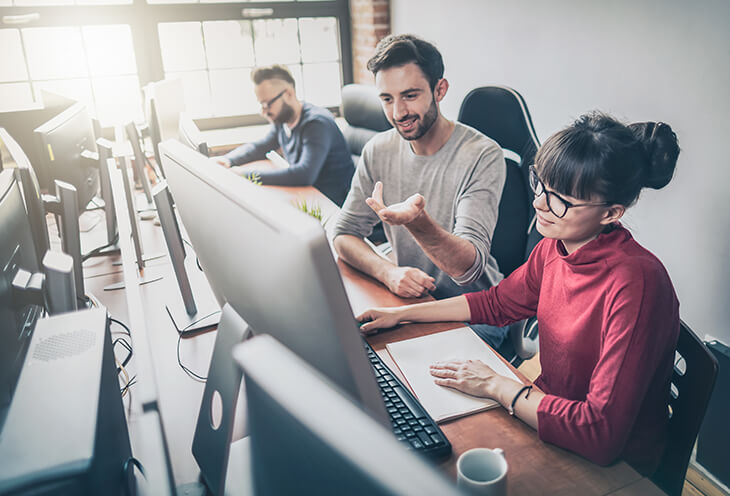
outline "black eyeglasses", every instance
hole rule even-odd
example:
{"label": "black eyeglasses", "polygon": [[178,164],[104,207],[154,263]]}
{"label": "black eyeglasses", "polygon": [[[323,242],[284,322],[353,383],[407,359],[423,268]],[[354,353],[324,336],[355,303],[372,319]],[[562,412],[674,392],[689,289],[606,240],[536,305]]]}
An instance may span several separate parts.
{"label": "black eyeglasses", "polygon": [[529,180],[530,186],[534,193],[536,198],[545,193],[546,195],[546,202],[550,211],[558,218],[563,218],[566,214],[569,208],[588,206],[609,206],[613,202],[588,202],[579,204],[575,204],[563,198],[557,194],[546,189],[544,184],[537,174],[535,167],[532,164],[529,168]]}
{"label": "black eyeglasses", "polygon": [[288,89],[284,89],[278,94],[274,97],[267,101],[261,102],[260,101],[260,105],[261,109],[265,111],[269,109],[273,103],[275,103],[287,90]]}

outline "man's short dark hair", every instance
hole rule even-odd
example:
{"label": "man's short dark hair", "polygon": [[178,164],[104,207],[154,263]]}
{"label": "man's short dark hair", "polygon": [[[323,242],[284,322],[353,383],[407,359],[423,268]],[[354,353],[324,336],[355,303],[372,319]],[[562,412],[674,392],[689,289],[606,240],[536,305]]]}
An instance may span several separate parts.
{"label": "man's short dark hair", "polygon": [[375,76],[381,70],[402,66],[409,63],[415,63],[422,71],[429,82],[431,89],[435,88],[436,83],[443,77],[444,67],[442,56],[434,45],[411,34],[403,34],[399,35],[390,35],[384,38],[377,44],[375,53],[366,66]]}
{"label": "man's short dark hair", "polygon": [[254,69],[251,74],[251,78],[255,85],[259,85],[264,81],[275,79],[284,81],[295,87],[295,81],[291,73],[287,67],[277,64],[269,66],[263,66]]}

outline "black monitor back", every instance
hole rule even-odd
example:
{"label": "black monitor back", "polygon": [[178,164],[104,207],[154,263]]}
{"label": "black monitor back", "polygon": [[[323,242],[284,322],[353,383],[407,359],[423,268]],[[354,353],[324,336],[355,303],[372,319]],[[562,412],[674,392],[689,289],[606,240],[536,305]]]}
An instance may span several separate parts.
{"label": "black monitor back", "polygon": [[61,180],[74,186],[78,194],[79,208],[83,211],[89,202],[97,193],[99,189],[98,157],[83,158],[82,153],[86,151],[96,154],[97,150],[92,122],[87,109],[83,103],[77,103],[37,128],[35,132],[43,166],[52,180]]}
{"label": "black monitor back", "polygon": [[4,412],[10,400],[32,330],[41,310],[39,306],[23,302],[12,289],[12,282],[19,268],[31,272],[38,272],[39,268],[29,224],[19,187],[12,170],[6,169],[0,173],[0,412]]}
{"label": "black monitor back", "polygon": [[14,169],[21,186],[25,204],[36,250],[37,265],[40,266],[43,257],[50,246],[47,226],[45,216],[45,210],[41,196],[40,185],[31,162],[25,152],[18,143],[4,128],[0,127],[0,162],[2,162],[2,169]]}
{"label": "black monitor back", "polygon": [[34,166],[41,187],[46,190],[53,191],[53,181],[42,168],[41,155],[34,134],[36,128],[73,105],[77,101],[41,89],[41,99],[44,103],[25,109],[0,112],[0,126],[6,129],[11,136],[16,140],[27,155],[30,161]]}

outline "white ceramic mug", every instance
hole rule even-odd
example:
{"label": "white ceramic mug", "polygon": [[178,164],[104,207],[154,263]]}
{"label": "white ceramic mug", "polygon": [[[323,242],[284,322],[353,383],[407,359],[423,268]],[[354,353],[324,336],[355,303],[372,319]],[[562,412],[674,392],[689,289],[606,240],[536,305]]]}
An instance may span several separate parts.
{"label": "white ceramic mug", "polygon": [[466,492],[473,495],[506,496],[507,492],[507,477],[508,465],[501,449],[474,448],[463,453],[457,460],[457,486]]}

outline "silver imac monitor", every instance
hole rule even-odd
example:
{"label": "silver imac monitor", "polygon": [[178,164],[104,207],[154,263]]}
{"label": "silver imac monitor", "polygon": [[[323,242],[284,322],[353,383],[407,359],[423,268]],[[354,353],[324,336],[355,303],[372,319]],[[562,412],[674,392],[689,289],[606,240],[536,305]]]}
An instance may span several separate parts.
{"label": "silver imac monitor", "polygon": [[295,494],[339,494],[371,496],[422,495],[446,496],[460,494],[456,487],[418,456],[408,451],[384,428],[366,414],[328,380],[272,337],[263,335],[256,337],[234,348],[234,358],[243,370],[250,437],[250,467],[228,467],[252,474],[254,494],[264,495]]}
{"label": "silver imac monitor", "polygon": [[179,126],[179,140],[206,156],[210,156],[208,146],[200,130],[193,119],[187,113],[183,113],[180,115]]}
{"label": "silver imac monitor", "polygon": [[383,425],[390,425],[347,295],[323,228],[317,220],[303,213],[271,191],[256,185],[224,168],[213,166],[206,157],[174,140],[161,143],[160,151],[168,182],[183,223],[220,305],[227,303],[259,334],[270,334],[313,366],[357,400]]}

